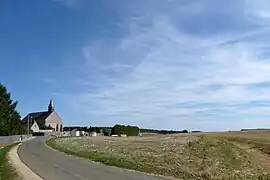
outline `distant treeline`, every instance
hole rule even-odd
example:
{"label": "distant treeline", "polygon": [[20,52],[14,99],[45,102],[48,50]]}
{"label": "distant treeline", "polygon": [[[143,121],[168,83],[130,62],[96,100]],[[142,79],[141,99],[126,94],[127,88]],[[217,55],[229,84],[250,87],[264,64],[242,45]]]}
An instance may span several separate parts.
{"label": "distant treeline", "polygon": [[259,128],[255,129],[241,129],[241,131],[269,131],[270,129],[264,128]]}
{"label": "distant treeline", "polygon": [[[129,136],[136,136],[140,133],[152,133],[165,134],[184,133],[188,133],[188,131],[186,130],[166,130],[148,129],[143,128],[141,129],[136,126],[128,126],[116,124],[114,127],[97,127],[77,126],[64,127],[63,131],[71,131],[74,129],[76,129],[80,131],[93,132],[102,133],[105,135],[118,134],[116,135],[122,134],[126,134]],[[195,132],[199,132],[201,131],[197,131]]]}
{"label": "distant treeline", "polygon": [[149,129],[140,129],[140,132],[143,133],[154,133],[163,134],[167,134],[182,133],[188,133],[188,131],[186,130],[179,131],[175,130],[163,130]]}
{"label": "distant treeline", "polygon": [[128,125],[128,126],[116,124],[112,129],[111,131],[111,135],[117,135],[126,134],[128,136],[138,136],[140,132],[140,131],[139,127],[135,126],[132,126]]}

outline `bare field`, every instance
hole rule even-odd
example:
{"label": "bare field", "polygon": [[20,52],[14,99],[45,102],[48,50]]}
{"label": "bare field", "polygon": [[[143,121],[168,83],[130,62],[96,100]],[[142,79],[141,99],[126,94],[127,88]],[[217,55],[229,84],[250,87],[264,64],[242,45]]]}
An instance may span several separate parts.
{"label": "bare field", "polygon": [[[69,154],[84,157],[91,160],[101,162],[105,164],[151,173],[159,174],[184,179],[260,179],[268,176],[267,174],[268,170],[257,161],[255,161],[253,156],[245,149],[238,146],[230,137],[246,137],[246,134],[239,132],[237,133],[195,133],[167,135],[159,135],[123,138],[119,137],[90,137],[68,138],[61,138],[48,141],[47,144],[58,150],[65,152]],[[261,134],[259,136],[267,137],[267,135]],[[251,135],[247,133],[250,136],[254,137],[254,134]]]}

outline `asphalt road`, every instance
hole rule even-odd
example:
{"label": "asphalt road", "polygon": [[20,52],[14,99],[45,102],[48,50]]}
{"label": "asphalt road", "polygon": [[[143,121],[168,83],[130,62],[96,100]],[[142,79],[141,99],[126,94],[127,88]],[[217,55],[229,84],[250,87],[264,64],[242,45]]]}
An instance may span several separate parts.
{"label": "asphalt road", "polygon": [[111,167],[98,163],[94,163],[90,161],[72,156],[67,155],[63,153],[60,153],[49,148],[44,144],[44,138],[38,136],[38,138],[28,141],[24,143],[20,146],[18,150],[18,154],[21,159],[28,167],[42,178],[46,180],[108,180],[106,179],[115,180],[168,180],[169,178],[162,177],[158,176],[154,176],[138,172],[130,171],[118,168]]}

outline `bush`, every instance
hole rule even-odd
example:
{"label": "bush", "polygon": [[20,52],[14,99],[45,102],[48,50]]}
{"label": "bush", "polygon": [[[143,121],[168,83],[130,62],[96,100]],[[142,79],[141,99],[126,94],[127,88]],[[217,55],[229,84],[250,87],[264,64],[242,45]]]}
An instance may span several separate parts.
{"label": "bush", "polygon": [[187,130],[183,130],[182,133],[188,133],[188,131]]}

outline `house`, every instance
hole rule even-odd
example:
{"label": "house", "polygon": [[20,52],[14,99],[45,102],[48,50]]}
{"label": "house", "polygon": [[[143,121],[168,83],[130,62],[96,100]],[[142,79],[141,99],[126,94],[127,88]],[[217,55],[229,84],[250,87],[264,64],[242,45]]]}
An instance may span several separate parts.
{"label": "house", "polygon": [[78,136],[76,137],[81,136],[81,132],[78,130],[77,129],[73,129],[70,134],[72,136]]}
{"label": "house", "polygon": [[91,131],[90,136],[97,136],[97,133],[96,132],[92,132]]}
{"label": "house", "polygon": [[50,100],[47,111],[37,112],[32,112],[28,114],[24,117],[22,121],[24,125],[30,129],[34,132],[62,132],[63,127],[62,122],[62,118],[55,112],[53,102],[54,101]]}

